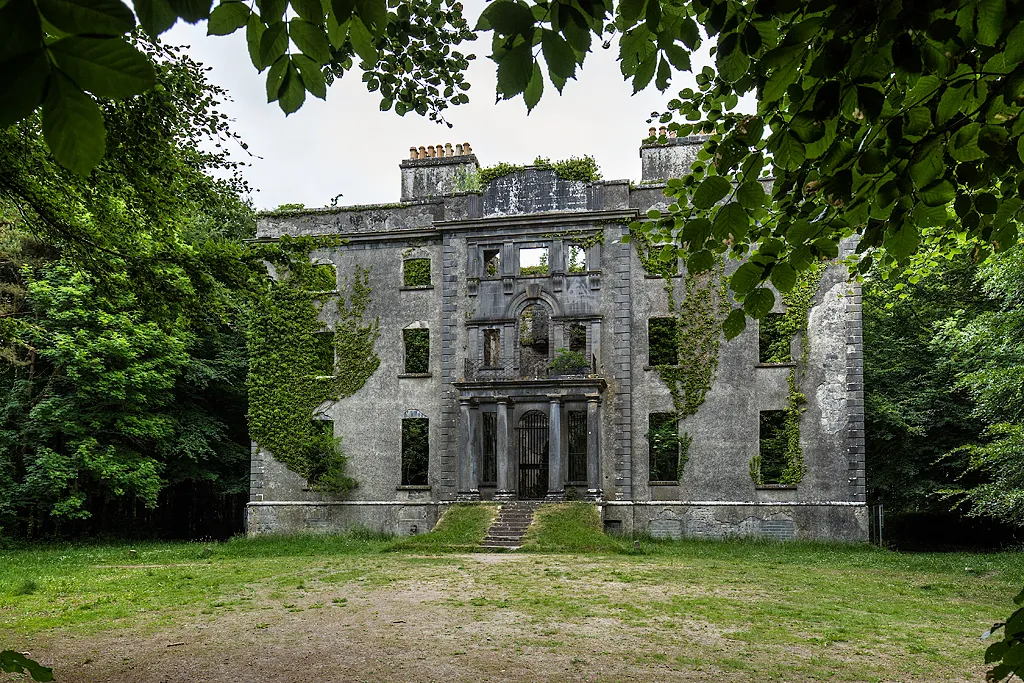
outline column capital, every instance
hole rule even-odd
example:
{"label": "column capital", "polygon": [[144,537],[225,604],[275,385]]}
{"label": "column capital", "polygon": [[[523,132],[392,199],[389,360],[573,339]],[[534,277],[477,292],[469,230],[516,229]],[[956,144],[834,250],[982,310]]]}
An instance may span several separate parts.
{"label": "column capital", "polygon": [[508,404],[510,400],[508,396],[498,396],[494,399],[497,404]]}
{"label": "column capital", "polygon": [[469,397],[459,397],[458,401],[461,407],[462,406],[469,406],[471,403],[472,399]]}
{"label": "column capital", "polygon": [[599,394],[587,394],[586,399],[588,403],[595,403],[599,404],[601,402],[601,398]]}
{"label": "column capital", "polygon": [[550,403],[553,404],[561,403],[563,400],[563,395],[549,395],[548,398]]}

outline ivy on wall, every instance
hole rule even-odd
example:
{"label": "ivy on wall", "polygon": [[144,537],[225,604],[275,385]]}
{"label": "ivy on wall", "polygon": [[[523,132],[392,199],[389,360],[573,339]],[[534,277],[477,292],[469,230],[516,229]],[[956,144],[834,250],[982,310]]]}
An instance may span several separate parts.
{"label": "ivy on wall", "polygon": [[[358,267],[354,276],[338,292],[335,271],[309,262],[310,251],[339,244],[337,239],[283,237],[275,244],[256,245],[257,253],[275,270],[277,278],[268,277],[266,288],[254,300],[248,333],[250,368],[248,380],[250,436],[273,454],[276,459],[306,478],[311,489],[342,494],[357,485],[345,472],[346,459],[329,421],[313,420],[314,412],[322,403],[353,395],[381,364],[372,347],[379,336],[379,321],[364,322],[365,309],[370,300],[369,271]],[[336,301],[339,317],[334,333],[335,371],[333,376],[318,375],[318,362],[325,356],[317,335],[326,329],[318,317],[324,305],[328,300]]]}
{"label": "ivy on wall", "polygon": [[[806,369],[809,352],[809,341],[807,332],[808,316],[826,266],[822,261],[799,274],[795,286],[788,292],[782,294],[782,300],[786,308],[784,313],[774,318],[771,324],[772,329],[764,362],[787,362],[791,360],[791,340],[799,334],[801,346],[801,357],[788,376],[789,391],[781,425],[781,431],[774,429],[768,448],[751,460],[750,470],[752,479],[757,486],[772,483],[788,486],[795,486],[800,482],[806,472],[800,440],[800,420],[807,397],[798,389]],[[764,460],[770,453],[782,463],[781,472],[775,482],[774,467],[768,469]]]}
{"label": "ivy on wall", "polygon": [[405,349],[405,357],[404,372],[408,374],[424,374],[429,372],[429,329],[418,328],[403,329],[403,334]]}
{"label": "ivy on wall", "polygon": [[[670,253],[652,244],[643,234],[631,231],[629,242],[633,244],[646,272],[664,278],[670,316],[675,319],[674,331],[675,363],[654,363],[658,376],[668,389],[672,398],[674,410],[673,417],[677,434],[681,422],[698,411],[713,383],[717,372],[722,323],[729,310],[724,274],[724,259],[718,258],[717,268],[698,274],[687,274],[683,280],[684,297],[677,301],[673,277],[678,271],[675,249]],[[679,436],[679,453],[676,470],[677,479],[681,478],[687,462],[692,436],[683,431]],[[672,326],[664,326],[664,330],[672,331]]]}

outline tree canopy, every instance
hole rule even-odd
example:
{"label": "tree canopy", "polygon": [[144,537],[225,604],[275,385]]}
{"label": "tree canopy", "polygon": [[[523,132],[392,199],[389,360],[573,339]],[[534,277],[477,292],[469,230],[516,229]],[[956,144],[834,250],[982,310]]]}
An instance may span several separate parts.
{"label": "tree canopy", "polygon": [[[499,98],[522,97],[530,109],[540,100],[547,80],[560,91],[594,48],[617,39],[622,74],[637,91],[652,84],[667,91],[676,72],[691,70],[691,54],[710,39],[714,65],[695,73],[698,89],[684,89],[671,99],[659,120],[680,134],[707,133],[704,153],[692,172],[668,183],[673,202],[665,212],[652,211],[641,227],[681,254],[691,272],[707,271],[722,252],[746,259],[729,283],[742,308],[734,310],[723,327],[730,338],[743,330],[747,315],[760,318],[814,261],[838,257],[843,239],[859,238],[851,264],[864,273],[878,259],[884,267],[933,264],[935,256],[968,252],[978,261],[1018,243],[1024,164],[1024,2],[1017,0],[927,0],[884,2],[821,0],[493,0],[479,17],[475,30],[492,34],[490,58],[496,62]],[[473,56],[454,49],[475,36],[454,0],[421,3],[392,0],[261,0],[254,7],[236,0],[137,0],[134,13],[120,0],[8,0],[0,9],[0,127],[42,110],[42,127],[51,151],[63,165],[85,175],[103,156],[105,132],[98,98],[124,98],[153,87],[151,63],[125,37],[138,24],[155,37],[178,21],[206,21],[210,35],[245,30],[252,63],[266,74],[268,100],[290,113],[301,107],[306,93],[325,98],[327,82],[357,68],[370,91],[380,92],[382,109],[423,114],[442,121],[444,108],[468,101],[465,71]],[[736,111],[740,96],[756,95],[756,113]],[[774,178],[768,194],[757,179]]]}

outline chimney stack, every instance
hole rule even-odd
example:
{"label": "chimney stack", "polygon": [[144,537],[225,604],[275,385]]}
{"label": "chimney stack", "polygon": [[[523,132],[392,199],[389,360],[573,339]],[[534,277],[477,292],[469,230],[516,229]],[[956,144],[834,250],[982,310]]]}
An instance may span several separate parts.
{"label": "chimney stack", "polygon": [[400,165],[402,176],[401,201],[409,201],[451,194],[459,190],[459,180],[480,169],[479,163],[472,151],[471,145],[467,142],[453,145],[449,143],[416,147],[410,147],[410,158],[402,161]]}
{"label": "chimney stack", "polygon": [[[688,174],[696,160],[697,154],[709,136],[697,135],[678,138],[674,132],[662,127],[658,130],[651,126],[649,132],[654,141],[643,143],[640,149],[640,155],[642,162],[642,181],[665,181]],[[659,135],[667,138],[665,142],[659,142]]]}

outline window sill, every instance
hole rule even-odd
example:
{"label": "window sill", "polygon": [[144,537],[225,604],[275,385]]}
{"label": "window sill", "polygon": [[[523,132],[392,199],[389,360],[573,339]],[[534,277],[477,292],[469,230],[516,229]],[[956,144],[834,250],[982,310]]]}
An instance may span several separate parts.
{"label": "window sill", "polygon": [[403,286],[399,287],[399,291],[408,291],[431,290],[435,287],[432,285]]}
{"label": "window sill", "polygon": [[678,481],[649,481],[648,484],[650,486],[678,486],[680,485]]}
{"label": "window sill", "polygon": [[781,490],[797,490],[797,486],[793,485],[771,484],[763,484],[759,485],[755,485],[755,490],[772,490],[776,491]]}
{"label": "window sill", "polygon": [[[644,279],[651,280],[662,280],[666,277],[663,275],[653,275],[645,272]],[[678,273],[667,276],[673,278],[680,278],[684,276],[681,274]]]}
{"label": "window sill", "polygon": [[396,490],[401,491],[427,491],[431,490],[432,486],[430,485],[400,485],[396,487]]}
{"label": "window sill", "polygon": [[400,373],[397,377],[401,379],[404,378],[427,378],[432,377],[432,373],[428,372],[424,373]]}
{"label": "window sill", "polygon": [[762,368],[785,367],[796,367],[798,363],[791,361],[787,362],[773,363],[761,363],[755,364],[754,368]]}

